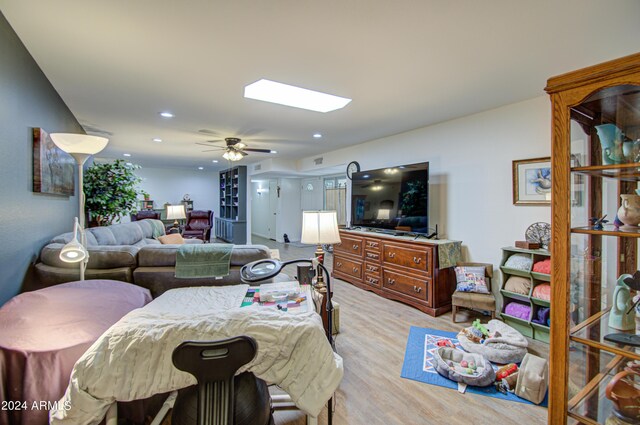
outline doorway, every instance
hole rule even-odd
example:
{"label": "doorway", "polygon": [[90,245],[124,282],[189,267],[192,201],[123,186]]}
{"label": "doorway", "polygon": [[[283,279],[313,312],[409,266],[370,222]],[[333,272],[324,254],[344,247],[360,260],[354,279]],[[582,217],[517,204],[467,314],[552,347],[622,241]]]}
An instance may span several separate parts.
{"label": "doorway", "polygon": [[277,209],[278,199],[279,195],[278,191],[279,189],[277,180],[271,179],[269,182],[269,211],[268,232],[267,234],[269,239],[276,241]]}

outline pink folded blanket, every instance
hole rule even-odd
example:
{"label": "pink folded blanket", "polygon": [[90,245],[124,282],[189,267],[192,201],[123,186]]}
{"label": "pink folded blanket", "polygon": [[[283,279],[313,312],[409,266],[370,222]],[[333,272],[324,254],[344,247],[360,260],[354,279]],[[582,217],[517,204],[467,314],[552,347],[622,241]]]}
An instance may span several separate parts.
{"label": "pink folded blanket", "polygon": [[533,265],[533,271],[538,273],[551,274],[551,261],[550,259],[547,259],[537,262]]}

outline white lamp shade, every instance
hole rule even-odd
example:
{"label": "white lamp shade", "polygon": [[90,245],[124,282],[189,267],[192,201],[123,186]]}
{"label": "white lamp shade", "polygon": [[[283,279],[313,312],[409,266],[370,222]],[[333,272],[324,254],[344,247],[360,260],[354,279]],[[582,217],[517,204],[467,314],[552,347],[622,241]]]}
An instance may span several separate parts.
{"label": "white lamp shade", "polygon": [[386,209],[379,209],[377,215],[377,219],[380,220],[389,220],[390,218],[390,211],[392,210]]}
{"label": "white lamp shade", "polygon": [[60,260],[65,262],[72,263],[79,262],[85,259],[87,255],[86,249],[78,240],[74,238],[62,248],[59,256]]}
{"label": "white lamp shade", "polygon": [[106,146],[108,142],[108,138],[97,136],[80,134],[66,133],[52,133],[49,135],[58,148],[70,154],[75,153],[91,155],[95,154],[103,150]]}
{"label": "white lamp shade", "polygon": [[341,242],[338,229],[337,219],[337,215],[335,211],[303,211],[302,233],[301,242],[307,244],[335,244]]}
{"label": "white lamp shade", "polygon": [[168,205],[167,208],[167,217],[166,217],[168,220],[172,220],[185,219],[186,215],[184,205]]}

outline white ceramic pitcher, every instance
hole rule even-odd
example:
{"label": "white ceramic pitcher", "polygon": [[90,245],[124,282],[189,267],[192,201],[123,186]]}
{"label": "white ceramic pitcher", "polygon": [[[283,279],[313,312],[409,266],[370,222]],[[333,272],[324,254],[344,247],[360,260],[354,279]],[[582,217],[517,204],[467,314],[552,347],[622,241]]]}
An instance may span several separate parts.
{"label": "white ceramic pitcher", "polygon": [[640,223],[640,196],[633,194],[622,194],[621,197],[622,202],[620,207],[618,211],[618,216],[619,220],[627,226],[637,227]]}

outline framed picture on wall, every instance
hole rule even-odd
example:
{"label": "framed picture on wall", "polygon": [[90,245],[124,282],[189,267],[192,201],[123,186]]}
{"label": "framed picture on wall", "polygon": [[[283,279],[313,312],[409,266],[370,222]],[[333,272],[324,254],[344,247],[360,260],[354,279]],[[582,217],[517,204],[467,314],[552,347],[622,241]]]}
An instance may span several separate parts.
{"label": "framed picture on wall", "polygon": [[71,156],[57,147],[46,131],[41,128],[33,128],[33,191],[48,194],[72,196],[75,192],[74,179],[74,167],[75,161]]}
{"label": "framed picture on wall", "polygon": [[512,165],[513,205],[551,205],[551,160],[549,156],[544,158],[539,158],[519,160],[514,160]]}

